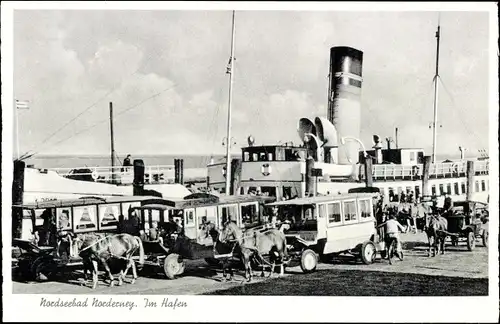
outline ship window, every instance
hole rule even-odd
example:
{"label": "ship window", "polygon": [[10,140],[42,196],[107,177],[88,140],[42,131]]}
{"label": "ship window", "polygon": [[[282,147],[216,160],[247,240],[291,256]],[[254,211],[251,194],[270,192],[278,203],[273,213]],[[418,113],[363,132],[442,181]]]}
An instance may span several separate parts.
{"label": "ship window", "polygon": [[447,192],[450,196],[452,194],[451,183],[448,183],[447,186]]}
{"label": "ship window", "polygon": [[432,185],[431,189],[431,193],[434,197],[436,194],[436,186],[434,185]]}
{"label": "ship window", "polygon": [[282,197],[288,200],[289,199],[291,198],[292,192],[292,188],[290,187],[285,187],[285,186],[281,189],[283,189],[283,195]]}
{"label": "ship window", "polygon": [[340,203],[331,203],[327,205],[328,217],[328,221],[330,225],[337,225],[341,223],[342,222],[341,217]]}
{"label": "ship window", "polygon": [[459,195],[460,194],[459,190],[459,186],[458,182],[455,182],[454,185],[454,193],[455,195]]}
{"label": "ship window", "polygon": [[391,187],[388,188],[389,192],[389,201],[392,201],[390,202],[394,201],[394,189]]}
{"label": "ship window", "polygon": [[345,222],[351,222],[356,220],[357,219],[356,210],[356,206],[354,201],[348,201],[350,202],[345,202],[343,203],[344,219]]}
{"label": "ship window", "polygon": [[479,192],[479,181],[475,181],[475,192]]}
{"label": "ship window", "polygon": [[444,190],[444,186],[443,184],[439,184],[439,195],[444,195],[445,191]]}
{"label": "ship window", "polygon": [[263,195],[273,197],[277,197],[276,192],[277,192],[276,187],[263,186],[262,188],[261,186],[261,191]]}
{"label": "ship window", "polygon": [[419,186],[415,186],[415,197],[419,197],[420,195],[420,188]]}

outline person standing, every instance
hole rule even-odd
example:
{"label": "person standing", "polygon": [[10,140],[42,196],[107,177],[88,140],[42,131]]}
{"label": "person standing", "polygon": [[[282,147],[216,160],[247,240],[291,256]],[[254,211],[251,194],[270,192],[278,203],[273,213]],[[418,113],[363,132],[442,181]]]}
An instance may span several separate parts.
{"label": "person standing", "polygon": [[452,199],[449,194],[450,193],[446,193],[443,205],[443,213],[444,213],[448,215],[452,208],[453,204]]}
{"label": "person standing", "polygon": [[124,168],[125,167],[129,167],[132,166],[131,160],[131,156],[129,153],[124,160],[123,163]]}

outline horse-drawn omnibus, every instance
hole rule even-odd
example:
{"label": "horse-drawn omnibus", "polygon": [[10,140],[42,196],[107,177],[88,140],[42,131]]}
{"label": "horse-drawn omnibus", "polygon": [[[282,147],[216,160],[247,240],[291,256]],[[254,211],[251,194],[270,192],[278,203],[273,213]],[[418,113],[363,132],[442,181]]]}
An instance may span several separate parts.
{"label": "horse-drawn omnibus", "polygon": [[146,204],[132,208],[138,214],[140,221],[140,227],[145,229],[153,227],[153,223],[157,223],[160,232],[164,232],[162,242],[158,240],[153,241],[143,240],[144,248],[146,256],[145,265],[161,267],[168,278],[173,279],[184,272],[184,259],[194,260],[204,259],[210,264],[218,263],[214,258],[213,241],[211,237],[206,235],[205,226],[210,223],[215,224],[217,228],[222,228],[227,221],[234,221],[241,229],[256,228],[262,226],[268,222],[265,204],[275,200],[273,197],[263,196],[217,196],[205,193],[196,193],[180,199],[164,199],[152,204]]}
{"label": "horse-drawn omnibus", "polygon": [[325,260],[332,256],[343,253],[347,253],[358,257],[366,264],[372,263],[376,256],[377,251],[384,251],[383,239],[379,241],[379,235],[375,226],[374,199],[378,197],[377,191],[365,193],[352,193],[329,196],[319,196],[280,201],[268,205],[277,207],[280,220],[290,223],[290,229],[285,232],[289,254],[299,260],[303,272],[311,272],[315,270],[319,259]]}
{"label": "horse-drawn omnibus", "polygon": [[13,238],[12,249],[13,270],[33,279],[48,277],[62,267],[79,266],[81,261],[76,252],[71,247],[71,233],[76,234],[94,232],[116,232],[121,214],[126,221],[129,217],[132,208],[145,204],[151,204],[162,200],[161,198],[150,196],[119,196],[106,198],[88,196],[77,199],[52,200],[12,206],[21,209],[23,214],[21,237]]}

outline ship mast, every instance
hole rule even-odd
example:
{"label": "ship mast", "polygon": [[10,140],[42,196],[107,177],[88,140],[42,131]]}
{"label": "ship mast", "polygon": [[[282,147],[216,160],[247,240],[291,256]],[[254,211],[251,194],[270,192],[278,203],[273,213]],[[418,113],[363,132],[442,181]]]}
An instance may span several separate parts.
{"label": "ship mast", "polygon": [[439,57],[440,35],[440,24],[438,24],[436,35],[437,40],[436,63],[436,68],[434,78],[433,77],[434,83],[434,105],[433,103],[434,108],[433,129],[433,138],[432,159],[432,163],[436,163],[436,157],[437,135],[437,120],[438,98],[438,94],[439,86],[438,88],[439,70]]}
{"label": "ship mast", "polygon": [[230,192],[231,178],[231,116],[232,94],[233,79],[234,63],[234,51],[235,29],[235,12],[233,9],[232,18],[232,28],[231,51],[231,55],[227,69],[227,74],[228,72],[230,76],[229,81],[229,88],[228,111],[228,115],[226,143],[226,187],[225,191],[228,196]]}

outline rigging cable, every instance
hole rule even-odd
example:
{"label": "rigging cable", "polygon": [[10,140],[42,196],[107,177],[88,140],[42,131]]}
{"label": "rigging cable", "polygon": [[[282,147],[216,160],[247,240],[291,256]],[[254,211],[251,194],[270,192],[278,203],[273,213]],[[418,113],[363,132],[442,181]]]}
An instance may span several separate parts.
{"label": "rigging cable", "polygon": [[[152,99],[157,97],[167,91],[172,89],[176,87],[178,85],[174,85],[163,90],[151,96],[146,98],[140,102],[126,109],[121,111],[115,115],[115,118],[129,111],[138,107],[144,103]],[[63,139],[57,142],[52,144],[52,146],[57,145],[77,136],[101,124],[109,122],[109,119],[105,119],[98,122],[84,129],[69,137]],[[23,156],[20,160],[24,160],[33,156],[39,153],[40,152],[35,152],[34,154],[28,155]]]}

